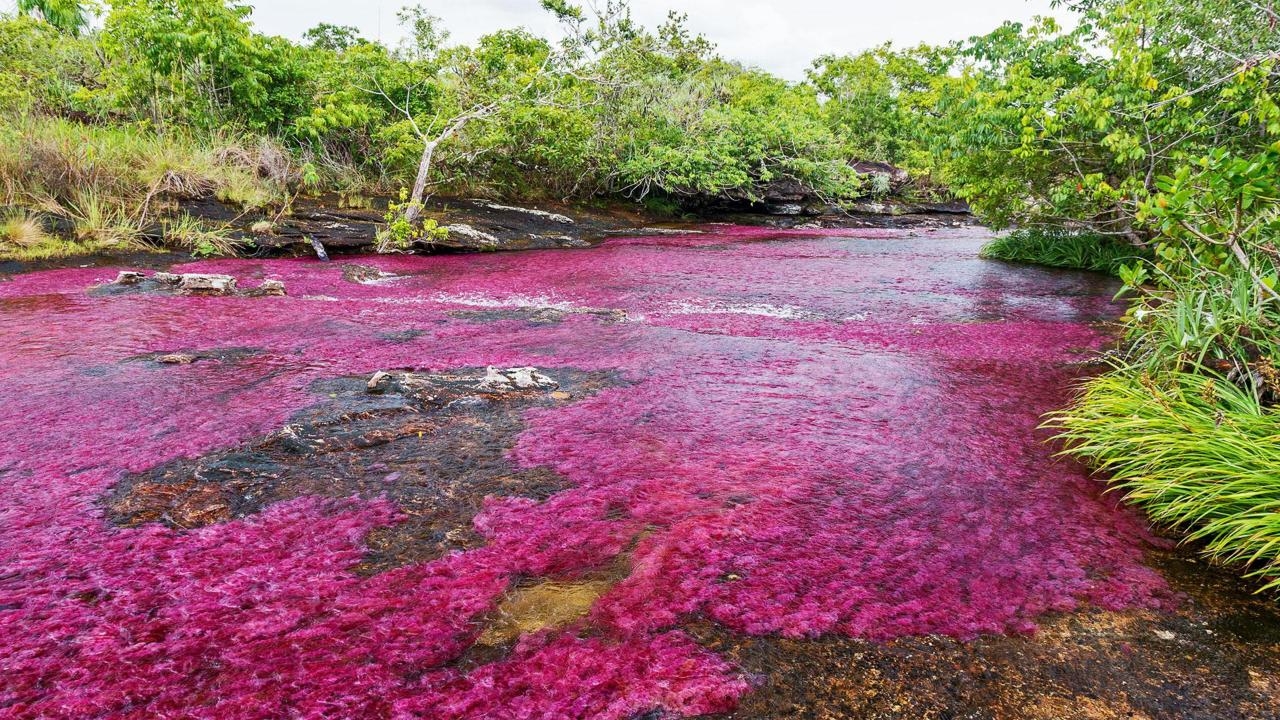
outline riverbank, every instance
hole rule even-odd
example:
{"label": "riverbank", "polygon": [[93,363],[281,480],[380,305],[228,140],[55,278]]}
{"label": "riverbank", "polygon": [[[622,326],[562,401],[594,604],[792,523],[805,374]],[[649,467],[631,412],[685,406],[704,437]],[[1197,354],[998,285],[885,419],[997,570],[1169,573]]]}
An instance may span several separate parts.
{"label": "riverbank", "polygon": [[[567,203],[523,202],[437,196],[426,202],[423,213],[449,231],[446,237],[418,243],[403,250],[420,253],[481,252],[590,247],[613,237],[699,233],[709,224],[737,223],[761,227],[809,230],[846,228],[931,229],[971,225],[977,222],[961,203],[913,203],[898,199],[860,202],[841,207],[812,204],[805,206],[740,205],[702,208],[699,212],[677,215],[654,213],[637,204],[604,203],[594,206]],[[216,227],[227,251],[233,254],[256,257],[316,256],[318,243],[329,256],[371,253],[378,243],[378,231],[384,226],[389,197],[330,194],[312,197],[296,196],[283,212],[247,211],[211,196],[177,203],[176,213],[206,227]],[[191,257],[190,249],[172,249],[182,244],[167,238],[162,224],[144,234],[153,249],[99,248],[97,252],[36,260],[0,260],[0,274],[52,268],[118,264],[158,269]]]}

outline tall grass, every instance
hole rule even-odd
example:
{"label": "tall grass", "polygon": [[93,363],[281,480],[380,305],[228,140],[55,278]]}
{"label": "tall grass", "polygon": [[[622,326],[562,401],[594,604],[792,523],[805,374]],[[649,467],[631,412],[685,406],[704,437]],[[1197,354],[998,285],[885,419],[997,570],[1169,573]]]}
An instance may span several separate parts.
{"label": "tall grass", "polygon": [[1256,392],[1208,372],[1175,371],[1156,379],[1140,369],[1127,367],[1088,381],[1080,398],[1071,408],[1051,415],[1048,422],[1066,443],[1067,453],[1088,461],[1107,475],[1128,501],[1142,507],[1154,521],[1187,532],[1189,540],[1202,541],[1204,553],[1215,559],[1244,566],[1248,576],[1263,580],[1263,589],[1280,589],[1280,414],[1262,405]]}
{"label": "tall grass", "polygon": [[1015,231],[999,237],[984,246],[980,253],[982,258],[1060,268],[1077,269],[1116,274],[1119,267],[1147,257],[1148,253],[1142,249],[1102,236],[1084,233],[1040,229]]}
{"label": "tall grass", "polygon": [[[45,225],[74,230],[62,233],[63,248],[45,243],[43,252],[49,256],[144,248],[143,232],[150,227],[168,227],[173,219],[178,201],[213,196],[244,211],[259,210],[285,202],[293,171],[287,154],[266,141],[201,141],[176,135],[159,136],[147,130],[129,126],[93,126],[62,119],[37,116],[0,116],[0,205],[26,209],[26,216],[58,217],[62,221]],[[0,246],[0,256],[18,257],[11,244],[9,251]]]}

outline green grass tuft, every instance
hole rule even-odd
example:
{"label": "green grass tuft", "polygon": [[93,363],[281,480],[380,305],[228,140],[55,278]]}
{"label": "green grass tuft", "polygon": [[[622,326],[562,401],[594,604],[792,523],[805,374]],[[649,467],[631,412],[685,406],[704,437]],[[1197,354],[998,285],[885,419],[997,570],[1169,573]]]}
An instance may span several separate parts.
{"label": "green grass tuft", "polygon": [[43,116],[0,116],[0,205],[24,208],[41,215],[60,217],[72,230],[60,238],[46,236],[38,245],[22,249],[12,243],[0,252],[9,257],[33,259],[145,248],[142,237],[146,229],[178,227],[172,234],[183,246],[217,254],[234,250],[234,245],[182,221],[178,201],[214,196],[243,211],[268,209],[287,203],[295,172],[286,153],[275,143],[262,139],[219,139],[201,142],[175,133],[163,137],[133,126],[99,126]]}
{"label": "green grass tuft", "polygon": [[1087,270],[1115,275],[1121,266],[1149,257],[1148,253],[1137,247],[1097,235],[1059,231],[1031,230],[1018,230],[997,238],[982,248],[980,254],[983,258],[1061,268]]}
{"label": "green grass tuft", "polygon": [[1262,580],[1264,590],[1280,589],[1280,414],[1262,405],[1255,393],[1206,372],[1171,372],[1157,381],[1144,371],[1125,367],[1089,381],[1076,404],[1050,416],[1048,424],[1068,446],[1065,452],[1088,462],[1109,476],[1128,501],[1144,509],[1154,521],[1188,533],[1188,540],[1204,542],[1203,552],[1214,559],[1247,567],[1247,576]]}

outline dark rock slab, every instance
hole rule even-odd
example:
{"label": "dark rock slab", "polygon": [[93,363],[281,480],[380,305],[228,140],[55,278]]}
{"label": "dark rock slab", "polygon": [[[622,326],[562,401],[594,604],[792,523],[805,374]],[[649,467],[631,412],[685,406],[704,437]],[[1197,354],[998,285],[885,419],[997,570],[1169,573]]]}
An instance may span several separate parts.
{"label": "dark rock slab", "polygon": [[[524,411],[578,400],[623,383],[614,374],[559,368],[465,368],[449,373],[426,374],[391,370],[369,376],[336,378],[313,385],[313,392],[326,399],[298,413],[280,430],[236,447],[192,459],[179,460],[123,478],[102,501],[109,521],[126,527],[158,522],[177,529],[190,529],[255,514],[274,503],[302,496],[389,498],[407,516],[405,522],[373,531],[367,541],[371,551],[360,571],[369,573],[436,558],[452,551],[477,547],[485,542],[471,526],[486,496],[520,496],[543,500],[565,487],[565,480],[549,468],[517,468],[508,457],[524,427]],[[163,363],[160,354],[138,358]]]}

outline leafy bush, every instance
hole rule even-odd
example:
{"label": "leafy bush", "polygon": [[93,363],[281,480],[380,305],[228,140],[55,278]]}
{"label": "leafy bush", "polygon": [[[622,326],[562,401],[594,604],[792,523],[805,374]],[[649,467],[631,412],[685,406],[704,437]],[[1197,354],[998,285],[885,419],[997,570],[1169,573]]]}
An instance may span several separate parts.
{"label": "leafy bush", "polygon": [[[406,212],[415,206],[408,199],[408,192],[402,188],[400,195],[400,202],[389,203],[385,216],[386,224],[378,233],[377,252],[384,253],[407,251],[417,242],[429,243],[446,239],[449,233],[447,228],[439,226],[436,220],[430,218],[422,220],[411,219]],[[421,206],[416,206],[417,210],[421,211]]]}
{"label": "leafy bush", "polygon": [[1144,290],[1125,317],[1129,360],[1153,372],[1208,366],[1218,371],[1246,375],[1257,362],[1280,356],[1280,309],[1273,303],[1259,302],[1251,279],[1243,275],[1228,275],[1187,280],[1165,277],[1161,288]]}

